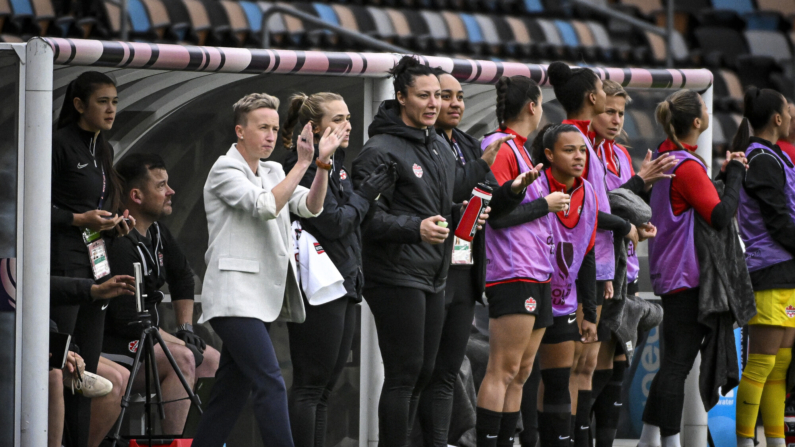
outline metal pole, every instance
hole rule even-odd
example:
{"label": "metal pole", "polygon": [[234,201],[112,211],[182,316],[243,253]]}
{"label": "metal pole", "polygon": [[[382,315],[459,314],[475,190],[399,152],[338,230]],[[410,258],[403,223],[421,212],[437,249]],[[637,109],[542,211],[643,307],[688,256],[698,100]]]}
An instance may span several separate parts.
{"label": "metal pole", "polygon": [[121,0],[120,10],[120,21],[121,19],[120,28],[120,40],[125,42],[129,40],[128,21],[128,0]]}
{"label": "metal pole", "polygon": [[23,198],[23,261],[22,266],[24,283],[18,284],[17,297],[17,311],[22,313],[21,442],[21,447],[38,447],[47,445],[48,411],[48,380],[50,269],[51,144],[52,122],[53,50],[42,38],[34,38],[26,44],[26,71]]}
{"label": "metal pole", "polygon": [[674,0],[668,0],[667,7],[667,18],[666,22],[667,42],[667,47],[666,66],[669,68],[673,68],[674,64],[672,51],[673,47],[673,43],[674,29],[673,25],[674,17]]}
{"label": "metal pole", "polygon": [[578,6],[627,23],[636,28],[649,31],[662,36],[666,36],[666,30],[661,27],[655,26],[627,14],[616,11],[608,7],[588,2],[587,0],[572,0]]}
{"label": "metal pole", "polygon": [[[699,387],[699,382],[701,358],[699,354],[689,374],[685,384],[685,400],[683,410],[683,425],[680,438],[684,447],[706,447],[708,443],[707,435],[708,431],[708,416],[701,398]],[[712,132],[711,128],[701,134],[697,142],[698,146],[697,154],[703,158],[707,166],[707,173],[711,178],[712,172]],[[709,87],[701,96],[707,106],[710,122],[713,122],[713,87]]]}
{"label": "metal pole", "polygon": [[[365,299],[362,303],[361,312],[361,354],[360,377],[360,404],[359,447],[377,447],[379,439],[378,407],[384,376],[383,361],[380,352],[374,318]],[[389,79],[365,79],[365,109],[363,114],[363,123],[370,123],[375,115],[382,101],[393,98],[394,94]],[[364,125],[364,142],[368,140],[367,125]]]}
{"label": "metal pole", "polygon": [[390,44],[360,33],[332,24],[310,14],[300,11],[288,6],[273,4],[268,10],[263,13],[261,37],[263,48],[270,48],[270,40],[267,22],[275,13],[280,13],[299,18],[303,21],[334,32],[339,35],[347,37],[364,45],[380,51],[404,54],[414,54],[411,50]]}

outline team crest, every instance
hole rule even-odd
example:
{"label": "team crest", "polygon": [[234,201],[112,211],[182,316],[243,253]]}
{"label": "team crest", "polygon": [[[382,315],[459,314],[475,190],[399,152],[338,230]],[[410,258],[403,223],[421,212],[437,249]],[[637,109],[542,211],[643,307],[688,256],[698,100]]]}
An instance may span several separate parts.
{"label": "team crest", "polygon": [[786,313],[789,319],[795,317],[795,307],[794,307],[791,305],[789,305],[786,309]]}
{"label": "team crest", "polygon": [[530,297],[525,301],[525,307],[528,312],[532,312],[536,310],[537,306],[537,302],[534,298]]}
{"label": "team crest", "polygon": [[319,243],[315,242],[313,245],[317,253],[317,254],[321,254],[325,253],[324,249],[323,248]]}
{"label": "team crest", "polygon": [[343,169],[341,170],[340,171],[340,179],[342,180],[346,180],[347,178],[347,172]]}
{"label": "team crest", "polygon": [[128,345],[128,348],[130,352],[135,353],[137,352],[139,341],[137,340],[133,340],[135,341],[131,341]]}
{"label": "team crest", "polygon": [[421,178],[423,175],[423,171],[422,167],[415,163],[413,166],[413,171],[416,176],[416,177]]}

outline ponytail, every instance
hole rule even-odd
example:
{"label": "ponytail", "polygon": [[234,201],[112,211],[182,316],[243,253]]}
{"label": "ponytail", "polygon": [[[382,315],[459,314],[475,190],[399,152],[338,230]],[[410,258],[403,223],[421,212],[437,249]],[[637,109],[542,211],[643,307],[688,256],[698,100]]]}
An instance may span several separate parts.
{"label": "ponytail", "polygon": [[697,118],[702,117],[702,102],[698,93],[691,90],[680,90],[670,95],[663,101],[658,104],[655,113],[656,119],[662,127],[668,138],[680,149],[684,149],[679,139],[689,133],[691,129],[693,121]]}
{"label": "ponytail", "polygon": [[299,119],[299,112],[309,97],[303,93],[298,93],[290,96],[290,103],[288,108],[286,120],[282,127],[281,132],[282,141],[284,146],[287,150],[293,150],[293,139],[294,129]]}
{"label": "ponytail", "polygon": [[770,89],[760,89],[754,86],[751,86],[745,91],[743,103],[743,119],[732,141],[731,150],[734,152],[745,152],[750,142],[751,130],[758,132],[762,130],[770,124],[772,118],[776,113],[781,114],[787,105],[785,98],[777,91]]}
{"label": "ponytail", "polygon": [[[312,122],[315,130],[320,131],[324,130],[319,128],[326,111],[323,105],[328,102],[335,101],[344,101],[343,97],[338,94],[330,92],[319,92],[308,96],[303,93],[298,93],[291,96],[287,114],[287,118],[282,127],[281,134],[283,144],[286,149],[290,150],[294,150],[294,131],[297,124],[303,128],[308,122]],[[313,138],[318,138],[319,134],[315,133]]]}
{"label": "ponytail", "polygon": [[506,128],[505,122],[514,119],[519,116],[523,109],[529,102],[538,103],[541,93],[541,89],[535,81],[528,77],[520,75],[509,77],[504,76],[499,79],[496,85],[497,95],[496,114],[499,124],[500,131],[504,131]]}
{"label": "ponytail", "polygon": [[590,68],[579,68],[573,69],[566,64],[558,61],[550,64],[547,69],[548,78],[550,83],[553,87],[556,97],[568,115],[578,112],[583,106],[587,94],[596,91],[599,78]]}

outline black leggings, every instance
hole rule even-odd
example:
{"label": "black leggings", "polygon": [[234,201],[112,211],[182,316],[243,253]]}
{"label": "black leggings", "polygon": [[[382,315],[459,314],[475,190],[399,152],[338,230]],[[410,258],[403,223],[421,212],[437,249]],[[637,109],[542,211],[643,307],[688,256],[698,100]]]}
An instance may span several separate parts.
{"label": "black leggings", "polygon": [[379,447],[403,447],[407,444],[418,406],[420,394],[430,381],[440,341],[444,311],[444,291],[432,293],[413,288],[397,287],[373,287],[364,291],[365,298],[374,316],[380,349],[384,364],[385,377],[379,404]]}
{"label": "black leggings", "polygon": [[325,443],[328,399],[347,361],[351,348],[356,327],[356,301],[346,297],[318,306],[312,306],[305,299],[306,319],[304,323],[287,323],[293,369],[293,383],[289,397],[289,409],[294,445],[298,447],[324,447]]}
{"label": "black leggings", "polygon": [[[96,373],[102,346],[104,328],[106,300],[79,305],[54,306],[50,307],[50,318],[57,324],[59,332],[72,334],[72,340],[79,349],[80,356],[84,359],[87,371]],[[77,393],[72,394],[71,387],[65,387],[64,392],[65,417],[64,426],[64,442],[66,447],[85,447],[88,443],[91,404],[91,400]],[[80,270],[60,271],[54,270],[50,273],[55,276],[63,276],[93,279],[93,272],[89,269]]]}
{"label": "black leggings", "polygon": [[698,322],[698,296],[699,288],[661,296],[665,317],[662,324],[662,354],[661,367],[652,382],[643,417],[643,422],[660,427],[661,436],[669,436],[679,434],[684,401],[684,391],[685,381],[699,352],[702,342],[709,329]]}
{"label": "black leggings", "polygon": [[423,432],[424,447],[444,447],[448,446],[448,434],[453,404],[453,397],[455,382],[465,355],[474,317],[475,302],[477,298],[477,293],[473,286],[470,269],[452,267],[448,275],[445,300],[445,314],[440,344],[431,380],[420,399],[419,419]]}

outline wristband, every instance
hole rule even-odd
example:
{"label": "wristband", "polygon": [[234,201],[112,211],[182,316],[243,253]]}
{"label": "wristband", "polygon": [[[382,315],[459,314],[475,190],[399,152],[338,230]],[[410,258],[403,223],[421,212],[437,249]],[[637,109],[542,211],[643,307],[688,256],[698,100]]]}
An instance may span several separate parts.
{"label": "wristband", "polygon": [[177,331],[184,331],[192,333],[194,332],[192,324],[188,323],[184,323],[178,326],[177,327]]}
{"label": "wristband", "polygon": [[319,158],[315,160],[315,163],[318,168],[323,169],[329,171],[332,169],[332,164],[323,162],[322,162]]}

